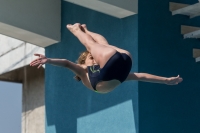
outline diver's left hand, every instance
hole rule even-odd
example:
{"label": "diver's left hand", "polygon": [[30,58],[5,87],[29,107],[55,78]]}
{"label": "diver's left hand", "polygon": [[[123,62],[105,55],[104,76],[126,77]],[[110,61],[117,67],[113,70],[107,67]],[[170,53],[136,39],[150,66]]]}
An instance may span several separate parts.
{"label": "diver's left hand", "polygon": [[176,85],[182,82],[184,80],[178,75],[177,77],[173,77],[167,78],[166,83],[168,85]]}

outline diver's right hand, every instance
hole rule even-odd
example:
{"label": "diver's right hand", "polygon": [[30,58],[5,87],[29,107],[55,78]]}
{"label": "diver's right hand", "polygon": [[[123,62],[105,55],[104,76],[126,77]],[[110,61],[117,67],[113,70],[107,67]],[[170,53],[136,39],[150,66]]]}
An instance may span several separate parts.
{"label": "diver's right hand", "polygon": [[34,60],[30,63],[30,66],[39,66],[36,68],[40,68],[43,64],[47,63],[48,59],[48,57],[47,59],[44,55],[40,54],[35,54],[33,55],[38,56],[38,58]]}

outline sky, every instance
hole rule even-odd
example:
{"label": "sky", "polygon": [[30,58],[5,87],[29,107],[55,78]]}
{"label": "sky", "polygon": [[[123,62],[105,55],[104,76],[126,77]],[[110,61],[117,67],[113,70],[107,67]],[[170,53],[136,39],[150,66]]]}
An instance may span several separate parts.
{"label": "sky", "polygon": [[22,84],[18,83],[6,82],[0,81],[0,133],[21,133],[21,125],[22,99]]}

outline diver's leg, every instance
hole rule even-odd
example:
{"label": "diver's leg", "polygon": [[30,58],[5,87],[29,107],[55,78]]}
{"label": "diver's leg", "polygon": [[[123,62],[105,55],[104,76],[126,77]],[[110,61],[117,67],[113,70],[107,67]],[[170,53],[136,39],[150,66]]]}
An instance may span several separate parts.
{"label": "diver's leg", "polygon": [[92,32],[88,30],[86,24],[83,24],[81,25],[84,30],[84,32],[90,35],[90,37],[91,35],[94,40],[95,41],[100,44],[102,44],[114,49],[121,53],[124,53],[128,55],[132,58],[131,53],[130,55],[130,51],[129,53],[128,51],[117,47],[109,44],[105,37],[102,36],[102,35]]}
{"label": "diver's leg", "polygon": [[79,40],[86,48],[92,55],[94,59],[97,63],[98,64],[99,64],[102,69],[103,67],[110,58],[111,57],[116,53],[116,50],[112,48],[102,44],[97,43],[89,34],[87,34],[81,30],[80,26],[82,26],[78,23],[77,23],[73,25],[67,25],[67,27]]}
{"label": "diver's leg", "polygon": [[92,37],[96,42],[100,44],[109,45],[107,41],[102,35],[92,32],[87,29],[86,24],[83,24],[81,25],[85,31],[85,33],[86,33],[92,36]]}

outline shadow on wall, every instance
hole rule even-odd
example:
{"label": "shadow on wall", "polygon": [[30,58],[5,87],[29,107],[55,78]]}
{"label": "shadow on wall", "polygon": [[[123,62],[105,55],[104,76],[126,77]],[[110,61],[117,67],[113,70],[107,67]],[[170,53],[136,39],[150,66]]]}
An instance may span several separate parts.
{"label": "shadow on wall", "polygon": [[[99,94],[87,89],[80,83],[76,82],[73,78],[74,74],[68,70],[64,68],[46,65],[45,79],[46,123],[46,132],[57,133],[61,133],[65,132],[72,133],[112,133],[113,131],[116,133],[138,133],[138,82],[126,82],[122,84],[116,89],[114,91],[107,94]],[[71,24],[78,22],[87,24],[88,29],[98,33],[104,35],[110,44],[131,51],[133,58],[133,66],[132,71],[137,71],[137,33],[138,35],[137,26],[137,15],[122,19],[118,19],[75,5],[66,2],[62,2],[62,25],[61,29],[62,33],[62,39],[60,43],[49,46],[45,50],[47,57],[58,58],[65,58],[74,62],[78,57],[80,52],[86,50],[80,43],[66,28],[66,24],[70,23]]]}

